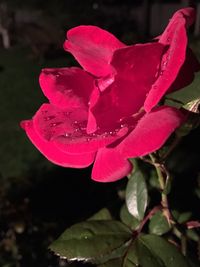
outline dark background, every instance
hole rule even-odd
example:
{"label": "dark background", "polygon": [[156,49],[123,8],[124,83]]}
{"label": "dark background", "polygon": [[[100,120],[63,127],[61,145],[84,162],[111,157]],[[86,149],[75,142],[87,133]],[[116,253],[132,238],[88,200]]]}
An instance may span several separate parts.
{"label": "dark background", "polygon": [[[9,47],[5,47],[2,39],[0,39],[0,158],[0,265],[4,267],[47,267],[68,266],[67,262],[59,259],[47,250],[48,246],[65,228],[90,216],[101,208],[105,206],[115,211],[116,205],[120,204],[119,192],[126,183],[126,179],[112,184],[102,184],[93,182],[90,178],[91,168],[80,170],[63,168],[55,166],[49,162],[35,149],[19,126],[21,120],[31,118],[41,104],[46,101],[41,92],[38,83],[38,75],[43,67],[71,66],[75,63],[73,57],[62,50],[66,31],[72,27],[82,24],[89,24],[96,25],[110,31],[127,44],[131,44],[150,40],[154,36],[159,35],[175,10],[187,5],[195,6],[200,2],[196,1],[140,1],[128,0],[124,1],[116,0],[65,0],[55,1],[28,0],[30,1],[9,0],[0,2],[0,26],[6,30],[9,38]],[[198,169],[199,148],[198,144],[199,128],[181,143],[169,165],[172,170],[179,168],[178,176],[181,181],[182,187],[178,194],[180,201],[184,200],[188,185],[185,179],[190,175],[194,185]],[[199,35],[198,28],[194,26],[190,31],[192,48],[199,54]],[[191,200],[191,204],[195,206],[195,198]],[[183,167],[184,159],[188,160]],[[172,199],[177,195],[172,193]],[[72,264],[73,267],[79,264]]]}

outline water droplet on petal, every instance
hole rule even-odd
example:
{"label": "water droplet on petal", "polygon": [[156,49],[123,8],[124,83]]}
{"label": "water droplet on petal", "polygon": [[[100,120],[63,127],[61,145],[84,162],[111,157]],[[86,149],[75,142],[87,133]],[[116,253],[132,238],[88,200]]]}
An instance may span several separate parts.
{"label": "water droplet on petal", "polygon": [[163,64],[163,66],[166,66],[168,62],[166,61],[164,61]]}
{"label": "water droplet on petal", "polygon": [[54,127],[59,125],[63,122],[57,122],[53,123],[50,123],[50,127]]}
{"label": "water droplet on petal", "polygon": [[161,70],[159,75],[162,76],[164,72],[165,71]]}
{"label": "water droplet on petal", "polygon": [[51,120],[55,118],[55,116],[48,116],[43,118],[45,119],[43,120],[47,121]]}
{"label": "water droplet on petal", "polygon": [[64,136],[66,137],[70,137],[72,135],[68,133],[65,133]]}
{"label": "water droplet on petal", "polygon": [[121,123],[120,128],[124,128],[129,126],[125,123],[126,124],[122,124]]}

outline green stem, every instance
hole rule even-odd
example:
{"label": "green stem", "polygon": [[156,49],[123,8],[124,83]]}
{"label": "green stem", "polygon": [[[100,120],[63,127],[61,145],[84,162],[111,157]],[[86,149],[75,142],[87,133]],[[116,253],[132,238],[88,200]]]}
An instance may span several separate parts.
{"label": "green stem", "polygon": [[[156,170],[158,177],[158,179],[161,191],[161,197],[162,201],[161,202],[163,209],[163,213],[171,225],[172,221],[171,215],[169,211],[168,199],[166,193],[164,191],[166,185],[164,176],[163,175],[163,169],[164,169],[162,165],[156,162],[156,161],[155,157],[151,154],[149,154],[149,155],[154,166]],[[167,174],[166,174],[167,176],[169,175]]]}
{"label": "green stem", "polygon": [[186,256],[187,248],[187,240],[185,236],[183,235],[181,235],[181,248],[182,254]]}
{"label": "green stem", "polygon": [[181,245],[181,250],[182,254],[186,256],[187,252],[187,242],[186,235],[185,237],[183,233],[182,235],[182,232],[175,226],[173,226],[173,231],[174,235],[180,239]]}
{"label": "green stem", "polygon": [[155,157],[151,154],[149,154],[149,155],[154,166],[156,170],[158,176],[158,180],[160,185],[160,189],[163,191],[165,187],[165,182],[162,172],[160,168],[160,164],[156,163],[156,161]]}

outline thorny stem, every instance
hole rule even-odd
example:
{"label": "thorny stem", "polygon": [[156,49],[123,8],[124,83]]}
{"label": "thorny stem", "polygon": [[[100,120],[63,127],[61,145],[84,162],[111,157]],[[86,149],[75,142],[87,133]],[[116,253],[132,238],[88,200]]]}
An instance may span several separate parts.
{"label": "thorny stem", "polygon": [[[174,223],[172,219],[172,217],[169,210],[168,199],[166,193],[164,192],[164,188],[165,189],[169,179],[169,174],[163,164],[157,163],[155,157],[151,154],[149,154],[151,160],[156,170],[158,177],[158,179],[161,191],[161,197],[162,201],[161,202],[163,209],[163,213],[167,220],[169,224]],[[165,173],[166,177],[167,178],[164,178],[163,173]]]}
{"label": "thorny stem", "polygon": [[[162,200],[161,202],[163,210],[163,214],[166,218],[168,222],[168,223],[173,225],[173,233],[180,239],[181,243],[181,250],[184,256],[185,254],[186,256],[187,248],[187,242],[186,238],[176,226],[174,221],[169,210],[168,200],[167,195],[164,191],[167,185],[170,178],[170,176],[167,170],[164,165],[164,164],[156,162],[156,158],[151,154],[149,154],[151,161],[155,168],[158,176],[158,180],[160,185],[161,192],[161,196]],[[164,173],[165,177],[163,175]]]}

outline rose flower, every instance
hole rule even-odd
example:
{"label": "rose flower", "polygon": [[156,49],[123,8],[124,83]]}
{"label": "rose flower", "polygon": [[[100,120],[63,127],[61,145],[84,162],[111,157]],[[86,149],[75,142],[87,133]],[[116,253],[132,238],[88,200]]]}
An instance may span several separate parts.
{"label": "rose flower", "polygon": [[64,49],[72,54],[82,67],[43,69],[39,79],[44,94],[50,102],[42,105],[31,120],[22,121],[21,125],[32,142],[46,158],[58,165],[66,167],[83,168],[93,164],[92,179],[102,182],[109,182],[117,180],[125,176],[131,172],[132,166],[128,159],[148,154],[160,148],[175,129],[184,122],[185,118],[179,109],[159,104],[165,94],[183,87],[191,83],[194,77],[194,72],[199,70],[199,64],[192,52],[187,46],[187,28],[193,23],[195,15],[193,8],[185,8],[176,12],[163,33],[152,42],[127,46],[121,42],[110,33],[95,26],[79,26],[68,31],[66,40],[64,44]]}

